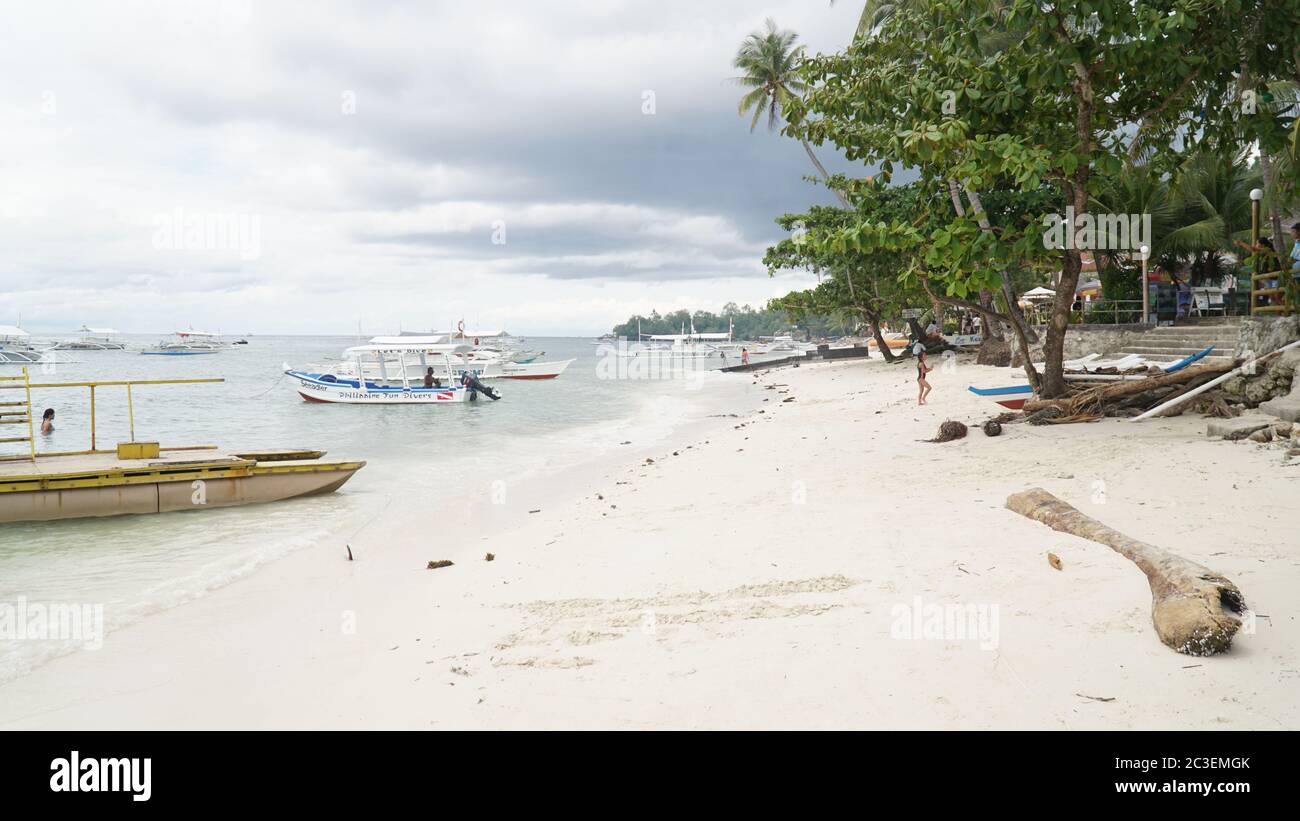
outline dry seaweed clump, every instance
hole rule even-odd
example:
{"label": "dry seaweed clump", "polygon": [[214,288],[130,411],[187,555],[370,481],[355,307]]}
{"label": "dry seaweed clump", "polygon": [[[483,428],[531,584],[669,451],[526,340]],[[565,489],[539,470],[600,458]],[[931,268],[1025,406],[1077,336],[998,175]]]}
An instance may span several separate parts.
{"label": "dry seaweed clump", "polygon": [[967,426],[963,423],[953,420],[947,420],[941,424],[938,434],[935,438],[926,441],[934,443],[941,443],[963,438],[967,435]]}

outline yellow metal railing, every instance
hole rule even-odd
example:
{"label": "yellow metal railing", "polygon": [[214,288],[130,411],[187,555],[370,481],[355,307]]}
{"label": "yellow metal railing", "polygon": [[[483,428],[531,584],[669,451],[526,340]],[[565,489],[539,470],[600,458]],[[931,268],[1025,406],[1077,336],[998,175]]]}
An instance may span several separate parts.
{"label": "yellow metal railing", "polygon": [[[19,376],[0,376],[0,382],[9,381],[21,381],[23,385],[0,385],[0,388],[25,389],[25,400],[21,402],[0,402],[0,407],[19,408],[24,409],[19,411],[0,411],[0,424],[26,424],[28,433],[26,437],[12,437],[0,438],[0,443],[6,443],[27,442],[29,446],[29,458],[34,462],[36,458],[35,440],[31,404],[31,387],[27,368],[23,367]],[[8,419],[3,417],[20,415],[22,419]]]}
{"label": "yellow metal railing", "polygon": [[[1251,278],[1251,315],[1270,314],[1286,315],[1297,312],[1300,308],[1288,296],[1288,290],[1284,283],[1292,277],[1291,272],[1276,271],[1253,274]],[[1271,280],[1277,282],[1276,286],[1260,287],[1260,283]],[[1280,301],[1273,303],[1273,297],[1281,297]],[[1268,299],[1264,304],[1260,304],[1262,298]]]}
{"label": "yellow metal railing", "polygon": [[[26,388],[26,401],[32,459],[36,459],[34,432],[31,426],[31,389],[88,387],[90,400],[90,449],[85,451],[72,451],[41,454],[50,456],[80,455],[113,452],[97,449],[96,415],[96,388],[104,387],[125,386],[126,390],[131,441],[135,441],[133,396],[132,386],[140,385],[213,383],[224,382],[223,378],[157,379],[141,380],[118,380],[36,383],[28,381],[26,367],[21,377],[10,377],[0,376],[0,390]],[[3,381],[16,381],[22,379],[24,384],[6,385]],[[210,446],[195,446],[194,449],[204,449]],[[19,439],[10,440],[0,439],[0,441],[23,441]],[[23,403],[12,403],[15,407]]]}

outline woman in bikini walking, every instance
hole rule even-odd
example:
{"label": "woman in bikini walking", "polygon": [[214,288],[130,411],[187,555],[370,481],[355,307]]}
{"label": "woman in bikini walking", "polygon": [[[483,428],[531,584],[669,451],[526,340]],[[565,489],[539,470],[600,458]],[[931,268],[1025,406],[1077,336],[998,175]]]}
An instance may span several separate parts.
{"label": "woman in bikini walking", "polygon": [[923,346],[917,345],[920,349],[917,353],[917,369],[918,373],[917,380],[919,388],[918,397],[918,405],[922,405],[926,404],[926,399],[932,388],[926,379],[926,374],[933,369],[926,363],[926,355]]}

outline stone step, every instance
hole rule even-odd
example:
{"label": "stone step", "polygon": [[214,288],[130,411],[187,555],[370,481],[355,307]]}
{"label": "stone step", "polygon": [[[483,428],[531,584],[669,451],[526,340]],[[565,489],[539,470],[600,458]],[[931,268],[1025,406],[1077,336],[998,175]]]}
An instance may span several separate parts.
{"label": "stone step", "polygon": [[1187,340],[1172,338],[1150,337],[1143,337],[1133,341],[1134,345],[1165,348],[1175,347],[1179,348],[1186,347],[1200,350],[1206,347],[1213,346],[1217,349],[1231,350],[1235,348],[1235,341],[1229,344],[1219,340]]}
{"label": "stone step", "polygon": [[1238,316],[1206,316],[1204,317],[1189,317],[1176,321],[1175,327],[1196,326],[1206,326],[1225,325],[1238,326],[1244,321],[1244,317]]}
{"label": "stone step", "polygon": [[[1202,349],[1180,348],[1160,348],[1145,346],[1127,346],[1110,356],[1117,356],[1131,354],[1136,354],[1153,359],[1162,359],[1173,361],[1198,353]],[[1215,350],[1203,357],[1201,361],[1212,361],[1219,362],[1230,361],[1234,358],[1231,351]]]}
{"label": "stone step", "polygon": [[1207,425],[1207,436],[1223,438],[1243,438],[1254,432],[1275,424],[1277,420],[1270,416],[1256,415],[1250,415],[1227,419],[1217,419],[1209,421]]}
{"label": "stone step", "polygon": [[1169,338],[1192,339],[1204,339],[1234,341],[1240,337],[1235,333],[1228,334],[1216,332],[1203,333],[1189,332],[1183,329],[1174,329],[1167,331],[1149,331],[1142,335],[1147,338]]}
{"label": "stone step", "polygon": [[1155,334],[1142,334],[1141,339],[1169,341],[1184,341],[1190,344],[1202,343],[1207,344],[1216,343],[1214,344],[1236,345],[1238,337],[1232,336]]}
{"label": "stone step", "polygon": [[1272,415],[1284,421],[1295,423],[1300,421],[1300,398],[1294,394],[1276,398],[1259,404],[1259,410]]}

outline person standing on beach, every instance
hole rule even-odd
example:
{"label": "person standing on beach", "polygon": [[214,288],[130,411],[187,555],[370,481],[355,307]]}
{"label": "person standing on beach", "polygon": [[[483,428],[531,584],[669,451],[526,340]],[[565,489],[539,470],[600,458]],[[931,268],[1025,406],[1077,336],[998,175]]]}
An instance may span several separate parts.
{"label": "person standing on beach", "polygon": [[746,348],[742,348],[741,355],[741,365],[749,365],[749,354]]}
{"label": "person standing on beach", "polygon": [[917,367],[918,373],[917,380],[919,388],[918,397],[918,405],[925,405],[928,395],[932,389],[925,376],[933,369],[926,361],[926,354],[923,346],[918,343],[917,362]]}

